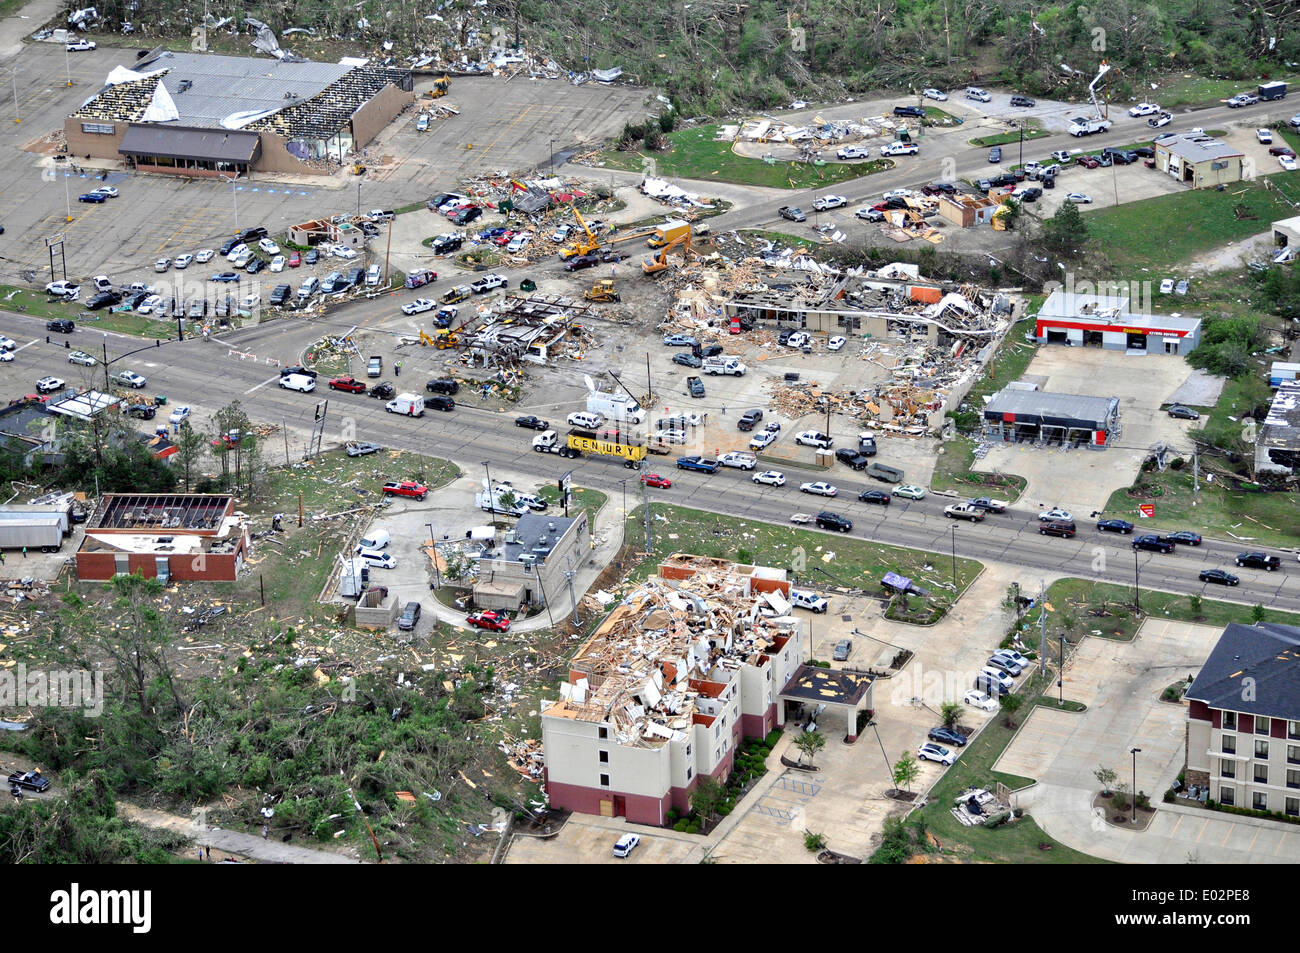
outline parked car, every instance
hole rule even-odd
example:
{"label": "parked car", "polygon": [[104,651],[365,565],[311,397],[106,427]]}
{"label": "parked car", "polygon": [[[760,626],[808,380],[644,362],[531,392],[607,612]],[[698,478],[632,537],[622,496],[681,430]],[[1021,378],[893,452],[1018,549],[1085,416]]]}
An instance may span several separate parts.
{"label": "parked car", "polygon": [[817,198],[814,202],[814,209],[817,211],[827,211],[846,206],[849,202],[844,196],[836,195],[825,195]]}
{"label": "parked car", "polygon": [[102,193],[93,192],[85,193],[78,196],[78,201],[91,204],[101,204],[107,201],[107,196]]}
{"label": "parked car", "polygon": [[847,465],[854,470],[861,470],[866,468],[870,462],[868,458],[860,454],[856,449],[846,448],[842,448],[835,451],[835,456],[838,461]]}
{"label": "parked car", "polygon": [[1104,532],[1113,532],[1127,535],[1132,533],[1134,526],[1131,522],[1121,519],[1104,519],[1097,522],[1097,530]]}
{"label": "parked car", "polygon": [[191,407],[182,405],[177,407],[169,414],[168,421],[170,424],[178,426],[191,416]]}
{"label": "parked car", "polygon": [[967,740],[966,736],[950,728],[942,726],[938,726],[929,731],[927,736],[931,742],[940,742],[957,746],[958,747],[963,747],[967,744]]}
{"label": "parked car", "polygon": [[922,92],[925,98],[937,101],[945,101],[949,98],[946,93],[940,90],[933,88],[927,88]]}
{"label": "parked car", "polygon": [[1167,411],[1169,416],[1178,419],[1199,420],[1201,414],[1193,409],[1181,404],[1174,404],[1169,407]]}
{"label": "parked car", "polygon": [[613,851],[613,855],[617,858],[627,858],[639,844],[641,839],[639,835],[635,833],[625,833],[619,837],[614,846]]}
{"label": "parked car", "polygon": [[806,214],[800,209],[796,207],[781,207],[778,211],[779,217],[795,222],[805,222],[807,218]]}
{"label": "parked car", "polygon": [[966,692],[962,698],[963,703],[987,712],[996,711],[1000,707],[998,701],[988,695],[985,692],[973,689]]}
{"label": "parked car", "polygon": [[919,760],[930,761],[946,765],[952,765],[956,759],[956,754],[949,749],[937,744],[928,742],[920,745],[917,750],[917,756]]}
{"label": "parked car", "polygon": [[1065,199],[1076,204],[1091,204],[1093,200],[1089,194],[1078,192],[1072,192],[1066,194]]}
{"label": "parked car", "polygon": [[703,363],[702,359],[688,352],[682,352],[674,355],[672,359],[673,363],[691,368],[697,369],[702,367]]}
{"label": "parked car", "polygon": [[1255,133],[1257,141],[1262,144],[1271,144],[1273,141],[1271,131],[1266,128],[1258,128]]}
{"label": "parked car", "polygon": [[837,335],[831,337],[827,343],[827,347],[828,351],[835,352],[841,350],[847,342],[847,339],[843,336]]}
{"label": "parked car", "polygon": [[477,628],[482,628],[502,632],[508,631],[511,620],[503,614],[490,610],[470,614],[466,619],[467,624]]}
{"label": "parked car", "polygon": [[397,626],[399,630],[406,631],[414,630],[418,623],[421,616],[422,608],[420,603],[415,601],[411,601],[406,603],[398,619]]}

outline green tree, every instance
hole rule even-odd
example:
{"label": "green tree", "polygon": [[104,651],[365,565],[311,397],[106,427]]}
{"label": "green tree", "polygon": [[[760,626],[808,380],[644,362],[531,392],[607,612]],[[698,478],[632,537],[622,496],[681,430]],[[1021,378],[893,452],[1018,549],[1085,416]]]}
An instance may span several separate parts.
{"label": "green tree", "polygon": [[1117,778],[1117,772],[1112,769],[1100,766],[1094,770],[1094,776],[1102,786],[1102,794],[1109,794],[1111,785],[1114,784]]}
{"label": "green tree", "polygon": [[1007,230],[1014,231],[1023,216],[1023,206],[1019,200],[1013,198],[1009,198],[1003,203],[1003,207],[1006,211],[1000,214]]}
{"label": "green tree", "polygon": [[1266,609],[1262,604],[1256,603],[1251,610],[1251,617],[1253,622],[1257,624],[1263,622],[1266,616]]}
{"label": "green tree", "polygon": [[1203,609],[1203,597],[1199,594],[1192,594],[1189,598],[1190,607],[1194,618],[1201,618]]}
{"label": "green tree", "polygon": [[1005,723],[1008,728],[1014,728],[1015,724],[1014,717],[1016,713],[1024,704],[1024,697],[1018,694],[1012,693],[1001,697],[1000,704],[1001,709],[1005,716]]}
{"label": "green tree", "polygon": [[1083,251],[1088,239],[1088,229],[1076,204],[1067,199],[1054,215],[1043,223],[1041,238],[1041,244],[1046,251],[1058,259],[1072,259],[1078,257]]}
{"label": "green tree", "polygon": [[892,768],[892,780],[897,790],[902,791],[909,791],[919,776],[919,765],[910,752],[904,752]]}
{"label": "green tree", "polygon": [[698,783],[691,797],[691,805],[698,815],[701,823],[701,831],[707,831],[717,811],[726,801],[726,788],[719,782],[710,776],[705,776],[700,778]]}
{"label": "green tree", "polygon": [[942,724],[947,728],[954,729],[959,722],[962,712],[960,704],[950,702],[942,704],[941,709]]}
{"label": "green tree", "polygon": [[819,833],[810,832],[805,832],[804,839],[805,848],[810,852],[819,852],[825,848],[827,842],[825,836]]}
{"label": "green tree", "polygon": [[823,749],[826,742],[825,736],[819,731],[807,731],[799,733],[794,742],[795,747],[799,749],[801,763],[807,757],[808,763],[811,765],[817,753]]}
{"label": "green tree", "polygon": [[187,418],[180,424],[176,442],[178,448],[177,457],[183,471],[185,489],[189,493],[194,469],[202,458],[208,447],[208,440],[207,436],[192,426]]}

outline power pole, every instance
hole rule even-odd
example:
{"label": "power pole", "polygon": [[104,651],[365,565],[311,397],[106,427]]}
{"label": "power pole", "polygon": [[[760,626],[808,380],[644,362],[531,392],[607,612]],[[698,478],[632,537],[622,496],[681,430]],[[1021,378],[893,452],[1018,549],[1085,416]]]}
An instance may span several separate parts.
{"label": "power pole", "polygon": [[645,531],[645,543],[647,553],[653,550],[651,523],[650,501],[648,492],[649,488],[648,483],[642,483],[643,493],[643,500]]}
{"label": "power pole", "polygon": [[1197,506],[1199,502],[1199,447],[1194,445],[1193,456],[1193,473],[1194,477],[1193,488],[1194,497],[1193,498],[1193,507]]}
{"label": "power pole", "polygon": [[106,338],[103,344],[103,363],[104,371],[105,391],[109,391],[109,383],[108,362],[106,344]]}
{"label": "power pole", "polygon": [[1135,569],[1135,606],[1138,611],[1141,612],[1140,599],[1140,572],[1138,555],[1138,551],[1135,547],[1134,551]]}
{"label": "power pole", "polygon": [[575,626],[580,626],[580,619],[578,613],[578,606],[573,585],[573,578],[577,571],[572,568],[572,561],[571,557],[566,556],[566,562],[569,568],[565,571],[565,575],[568,586],[572,604],[573,620]]}

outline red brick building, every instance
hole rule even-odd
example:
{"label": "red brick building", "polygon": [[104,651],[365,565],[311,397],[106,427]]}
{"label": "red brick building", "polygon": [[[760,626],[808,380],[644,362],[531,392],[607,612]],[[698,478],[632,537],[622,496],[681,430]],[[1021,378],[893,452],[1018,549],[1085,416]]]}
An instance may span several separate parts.
{"label": "red brick building", "polygon": [[249,545],[247,521],[243,514],[234,512],[233,496],[222,494],[107,494],[92,520],[87,524],[85,538],[76,555],[78,578],[84,581],[105,581],[116,575],[139,574],[166,582],[172,580],[235,581]]}

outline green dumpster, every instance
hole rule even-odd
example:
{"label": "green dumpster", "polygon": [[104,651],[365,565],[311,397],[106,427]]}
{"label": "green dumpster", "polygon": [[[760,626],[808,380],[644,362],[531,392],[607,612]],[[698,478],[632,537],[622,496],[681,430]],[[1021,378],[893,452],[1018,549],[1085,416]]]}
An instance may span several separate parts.
{"label": "green dumpster", "polygon": [[154,399],[156,404],[160,406],[166,405],[167,399],[165,395],[156,395]]}
{"label": "green dumpster", "polygon": [[524,292],[531,292],[536,290],[536,283],[531,279],[523,279],[520,284],[520,290]]}

